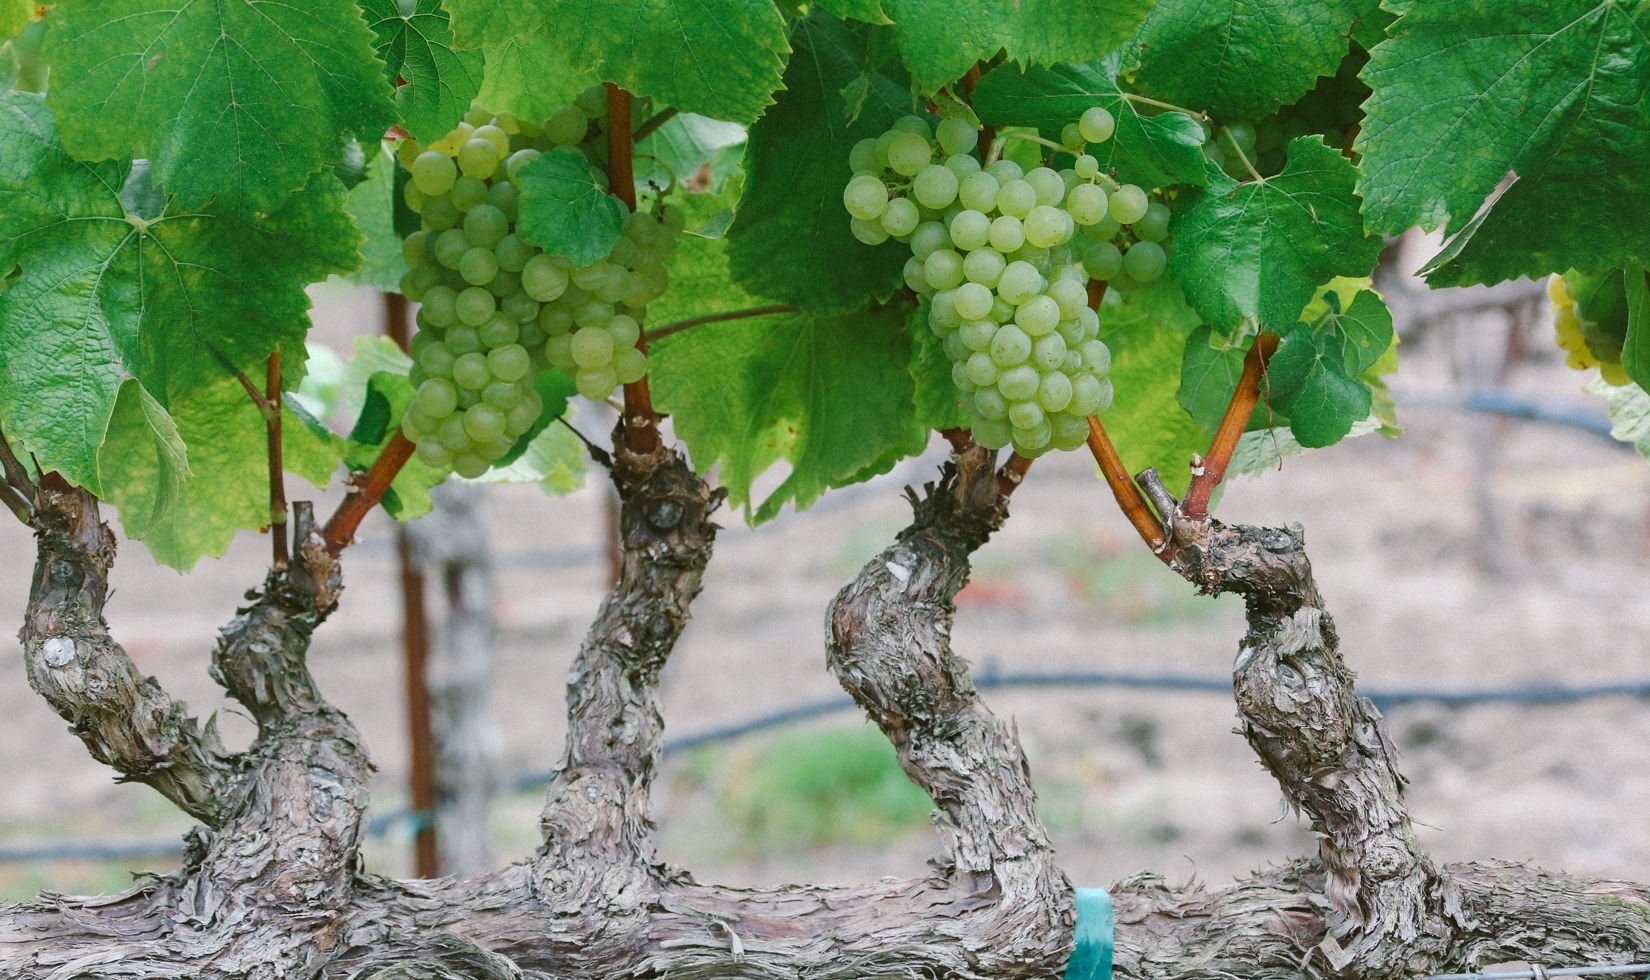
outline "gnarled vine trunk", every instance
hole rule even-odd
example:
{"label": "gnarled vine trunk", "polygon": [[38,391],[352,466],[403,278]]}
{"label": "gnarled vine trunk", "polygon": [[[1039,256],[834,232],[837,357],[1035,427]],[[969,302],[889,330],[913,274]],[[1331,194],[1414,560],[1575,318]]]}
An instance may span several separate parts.
{"label": "gnarled vine trunk", "polygon": [[[663,741],[658,677],[687,619],[715,540],[714,512],[722,500],[674,451],[618,452],[612,474],[622,502],[623,574],[601,608],[568,680],[569,730],[562,762],[548,793],[537,854],[502,870],[464,879],[397,882],[361,873],[358,860],[369,763],[348,720],[322,697],[304,661],[310,636],[337,603],[339,564],[300,510],[294,562],[271,575],[220,636],[212,673],[259,723],[253,746],[233,754],[125,657],[101,618],[114,547],[91,496],[48,479],[31,501],[39,551],[23,641],[31,682],[120,777],[148,783],[200,821],[182,869],[112,898],[42,897],[0,909],[0,975],[21,978],[140,978],[891,977],[1024,978],[1059,976],[1072,942],[1073,896],[1037,816],[1028,765],[1013,729],[987,710],[949,646],[954,597],[967,580],[970,558],[1006,516],[991,454],[969,444],[913,502],[914,521],[840,592],[829,608],[828,665],[897,749],[904,771],[933,798],[947,850],[929,877],[842,887],[721,888],[656,861],[649,796]],[[1172,888],[1145,874],[1115,886],[1119,977],[1401,977],[1507,959],[1621,961],[1650,951],[1650,897],[1642,886],[1564,878],[1513,865],[1435,866],[1419,843],[1403,800],[1403,780],[1379,715],[1357,692],[1307,562],[1300,530],[1229,527],[1201,518],[1169,527],[1174,567],[1203,591],[1243,593],[1249,620],[1233,672],[1242,733],[1322,839],[1319,855],[1220,889]]]}

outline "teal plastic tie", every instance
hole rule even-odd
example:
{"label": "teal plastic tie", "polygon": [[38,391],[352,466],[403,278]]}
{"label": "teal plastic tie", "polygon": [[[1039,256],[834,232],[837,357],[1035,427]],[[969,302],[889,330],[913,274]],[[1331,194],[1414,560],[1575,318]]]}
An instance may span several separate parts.
{"label": "teal plastic tie", "polygon": [[1115,924],[1112,902],[1108,892],[1102,888],[1077,888],[1076,893],[1076,909],[1075,946],[1064,975],[1065,980],[1111,980]]}

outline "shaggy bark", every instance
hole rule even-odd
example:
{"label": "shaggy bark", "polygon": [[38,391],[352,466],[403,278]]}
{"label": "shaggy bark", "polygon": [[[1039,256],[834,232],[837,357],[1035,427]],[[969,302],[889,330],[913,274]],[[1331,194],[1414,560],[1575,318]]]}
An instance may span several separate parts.
{"label": "shaggy bark", "polygon": [[[1013,731],[984,708],[949,643],[954,597],[966,581],[970,557],[1004,518],[990,453],[965,445],[939,481],[913,497],[915,520],[838,594],[828,613],[828,664],[895,746],[907,774],[933,797],[948,850],[929,877],[844,887],[717,888],[655,863],[648,797],[660,750],[659,673],[686,621],[715,537],[710,517],[721,499],[674,452],[618,453],[613,474],[622,499],[624,575],[604,603],[569,680],[569,741],[542,820],[545,842],[536,858],[478,878],[399,882],[368,876],[356,866],[368,764],[350,723],[322,699],[303,661],[310,635],[337,601],[337,564],[301,509],[297,554],[287,574],[273,574],[222,635],[213,672],[260,723],[250,751],[227,758],[190,724],[161,725],[168,738],[145,741],[141,718],[187,718],[155,685],[138,683],[99,616],[112,545],[90,497],[71,490],[34,504],[41,551],[25,647],[43,660],[48,639],[72,638],[79,668],[114,678],[124,700],[98,701],[108,684],[45,687],[100,757],[201,812],[184,869],[107,900],[54,896],[0,909],[0,975],[22,978],[413,978],[884,977],[1009,978],[1058,976],[1071,943],[1072,896],[1037,817],[1026,761]],[[1116,886],[1118,977],[1398,977],[1514,959],[1559,963],[1628,961],[1650,952],[1650,897],[1641,885],[1565,878],[1514,865],[1435,866],[1419,845],[1402,798],[1403,781],[1377,712],[1357,695],[1296,530],[1229,528],[1205,519],[1168,527],[1172,565],[1203,591],[1243,593],[1250,621],[1233,674],[1243,734],[1323,840],[1319,854],[1220,889],[1172,888],[1149,875]]]}

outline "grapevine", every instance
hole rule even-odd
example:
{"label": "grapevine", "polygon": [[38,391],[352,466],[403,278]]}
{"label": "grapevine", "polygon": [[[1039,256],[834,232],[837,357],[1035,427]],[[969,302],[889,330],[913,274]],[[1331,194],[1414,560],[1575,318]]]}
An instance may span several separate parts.
{"label": "grapevine", "polygon": [[569,146],[585,154],[596,183],[606,187],[603,89],[595,86],[539,124],[475,108],[458,127],[427,147],[407,138],[397,146],[397,157],[410,175],[403,197],[420,219],[420,229],[404,238],[403,252],[409,268],[400,285],[408,298],[421,304],[411,348],[416,395],[401,424],[423,463],[475,478],[508,453],[545,410],[534,381],[540,372],[552,368],[566,374],[585,398],[604,401],[618,385],[639,381],[647,372],[646,354],[638,345],[647,304],[662,295],[668,283],[667,265],[685,221],[682,209],[666,203],[625,214],[623,233],[605,258],[584,266],[528,243],[516,227],[521,171],[542,153]]}
{"label": "grapevine", "polygon": [[1116,122],[1106,109],[1094,106],[1063,130],[1061,144],[1045,143],[1065,166],[1025,168],[1000,156],[1004,139],[1043,140],[1011,131],[997,138],[982,161],[976,154],[979,130],[961,119],[942,119],[933,128],[922,116],[905,116],[878,137],[861,140],[849,154],[855,175],[842,192],[855,238],[870,246],[892,239],[910,245],[904,283],[928,303],[927,325],[943,341],[954,383],[969,408],[974,439],[990,449],[1008,446],[1030,458],[1052,449],[1074,449],[1086,443],[1089,418],[1111,405],[1110,351],[1098,338],[1099,318],[1088,302],[1091,279],[1127,292],[1158,280],[1166,268],[1169,209],[1135,184],[1121,184],[1103,172],[1086,146],[1111,140]]}

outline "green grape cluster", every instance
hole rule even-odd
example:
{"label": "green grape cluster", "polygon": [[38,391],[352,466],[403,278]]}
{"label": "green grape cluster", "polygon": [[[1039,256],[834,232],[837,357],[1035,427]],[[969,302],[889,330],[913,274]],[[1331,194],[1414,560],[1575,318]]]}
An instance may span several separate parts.
{"label": "green grape cluster", "polygon": [[605,97],[597,86],[537,125],[475,108],[455,130],[427,147],[403,139],[396,154],[411,176],[405,191],[406,204],[421,217],[420,228],[402,242],[409,270],[400,282],[403,294],[420,305],[411,350],[417,394],[401,425],[423,463],[474,478],[506,454],[543,411],[534,383],[539,372],[551,367],[567,373],[583,397],[605,400],[618,385],[637,381],[647,372],[646,356],[637,346],[646,305],[663,294],[668,282],[666,267],[685,219],[680,208],[668,204],[628,214],[622,235],[606,258],[584,267],[528,244],[516,230],[519,172],[541,153],[561,146],[581,149],[591,161],[593,177],[605,187],[606,176],[596,162],[604,146]]}
{"label": "green grape cluster", "polygon": [[1087,441],[1087,418],[1110,407],[1109,350],[1098,338],[1099,318],[1089,305],[1089,281],[1095,278],[1127,291],[1157,280],[1165,270],[1169,210],[1136,184],[1117,184],[1085,149],[1113,138],[1115,120],[1103,107],[1093,107],[1066,128],[1053,156],[1070,162],[1060,171],[1044,165],[1028,171],[1006,158],[983,164],[975,155],[979,130],[959,119],[943,119],[933,128],[920,116],[906,116],[880,136],[859,141],[850,154],[854,174],[842,195],[855,237],[872,246],[892,239],[909,244],[912,254],[904,269],[905,283],[928,302],[928,325],[943,341],[955,384],[971,410],[974,440],[989,448],[1009,447],[1030,458],[1052,449],[1074,449]]}

